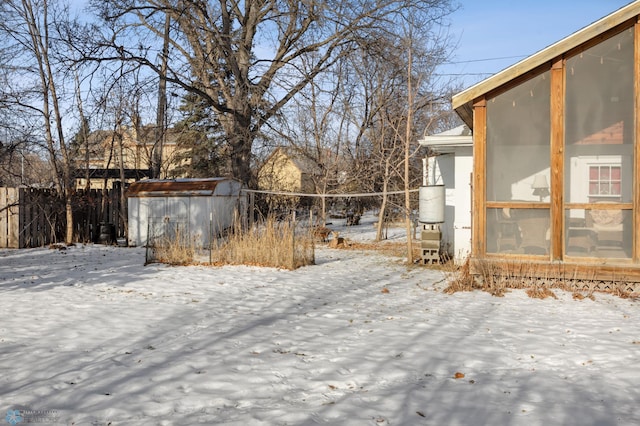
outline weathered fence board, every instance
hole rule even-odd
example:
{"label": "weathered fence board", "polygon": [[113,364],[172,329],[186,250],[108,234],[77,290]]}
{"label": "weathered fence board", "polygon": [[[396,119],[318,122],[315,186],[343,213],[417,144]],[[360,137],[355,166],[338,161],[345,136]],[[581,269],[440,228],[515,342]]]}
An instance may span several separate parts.
{"label": "weathered fence board", "polygon": [[0,248],[17,247],[18,245],[18,192],[16,188],[10,188],[0,187]]}
{"label": "weathered fence board", "polygon": [[[64,240],[66,224],[65,202],[54,190],[30,188],[12,188],[0,187],[0,248],[22,248],[42,246]],[[114,225],[117,238],[125,238],[126,218],[120,198],[119,188],[110,191],[92,190],[75,192],[72,199],[74,230],[74,241],[86,242],[97,241],[101,224],[106,223]]]}

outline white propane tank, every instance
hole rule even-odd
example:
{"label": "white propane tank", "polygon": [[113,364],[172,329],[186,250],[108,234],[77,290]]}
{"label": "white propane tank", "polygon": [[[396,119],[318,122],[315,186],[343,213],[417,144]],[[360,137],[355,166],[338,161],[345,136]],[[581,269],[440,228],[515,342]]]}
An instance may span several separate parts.
{"label": "white propane tank", "polygon": [[430,185],[428,186],[421,186],[419,189],[419,221],[422,223],[429,224],[444,223],[445,198],[445,185]]}

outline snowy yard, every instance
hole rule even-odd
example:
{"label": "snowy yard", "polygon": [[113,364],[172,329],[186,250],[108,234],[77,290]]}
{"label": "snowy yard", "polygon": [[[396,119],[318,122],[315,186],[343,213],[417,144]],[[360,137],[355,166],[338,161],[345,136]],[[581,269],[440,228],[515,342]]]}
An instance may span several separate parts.
{"label": "snowy yard", "polygon": [[597,293],[595,300],[573,300],[570,293],[555,291],[559,299],[529,299],[523,291],[513,291],[499,299],[482,292],[443,294],[443,272],[420,267],[407,268],[398,260],[367,252],[318,248],[315,265],[292,271],[250,267],[170,267],[159,264],[144,266],[144,249],[90,246],[60,249],[0,250],[0,397],[3,423],[40,415],[61,424],[134,425],[222,424],[229,425],[548,425],[640,425],[640,315],[638,302]]}

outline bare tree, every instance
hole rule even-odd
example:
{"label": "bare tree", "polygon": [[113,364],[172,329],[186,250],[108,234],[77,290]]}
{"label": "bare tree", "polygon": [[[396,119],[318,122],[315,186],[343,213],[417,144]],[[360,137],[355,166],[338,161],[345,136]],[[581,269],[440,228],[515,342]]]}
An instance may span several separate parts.
{"label": "bare tree", "polygon": [[72,163],[65,136],[65,127],[63,123],[63,107],[61,103],[65,92],[63,79],[56,68],[58,57],[54,48],[58,44],[55,35],[55,22],[68,14],[63,8],[56,9],[59,3],[47,0],[5,0],[0,5],[0,13],[3,17],[0,30],[7,38],[5,42],[15,55],[13,60],[21,67],[21,75],[34,84],[31,88],[39,100],[28,100],[22,105],[40,116],[51,167],[55,171],[56,179],[54,183],[59,194],[65,199],[66,222],[65,243],[71,243],[73,238],[73,222],[72,199],[73,192]]}
{"label": "bare tree", "polygon": [[405,203],[404,207],[405,215],[405,223],[407,246],[407,262],[411,264],[413,260],[412,238],[414,234],[411,217],[412,207],[411,209],[410,186],[411,185],[410,176],[411,141],[413,134],[413,118],[415,105],[414,105],[416,94],[414,91],[413,64],[414,66],[413,54],[413,50],[411,34],[409,34],[406,50],[407,58],[407,69],[406,73],[407,77],[407,100],[405,132],[403,144],[404,152],[404,187]]}
{"label": "bare tree", "polygon": [[[381,240],[389,204],[393,199],[395,208],[403,212],[408,236],[408,259],[412,259],[411,248],[412,224],[411,217],[415,196],[410,195],[410,189],[418,185],[420,168],[415,158],[419,151],[417,129],[437,124],[442,120],[441,107],[451,90],[452,81],[439,79],[435,71],[437,66],[446,60],[449,54],[447,33],[435,22],[416,21],[411,15],[401,25],[404,36],[396,40],[380,38],[375,42],[364,45],[360,55],[354,55],[349,59],[353,62],[351,78],[358,82],[353,89],[348,106],[357,134],[350,147],[356,160],[354,169],[372,191],[382,192],[376,240]],[[404,191],[403,201],[389,195],[390,191]],[[414,31],[418,27],[422,28],[430,37],[425,37],[424,32]]]}
{"label": "bare tree", "polygon": [[[346,172],[350,166],[341,151],[343,134],[340,129],[348,118],[341,109],[343,81],[339,64],[330,72],[318,77],[299,93],[287,107],[283,110],[276,138],[281,146],[283,141],[291,145],[290,153],[304,160],[305,164],[311,165],[306,171],[313,186],[314,193],[326,196],[319,197],[320,220],[326,222],[327,207],[327,199],[331,195],[345,190],[345,182],[341,177],[341,172]],[[314,66],[303,59],[301,66]]]}
{"label": "bare tree", "polygon": [[[230,0],[101,0],[93,2],[96,9],[112,31],[105,35],[100,45],[102,51],[85,52],[86,60],[116,60],[137,61],[162,76],[163,71],[153,58],[164,37],[163,25],[167,16],[171,19],[170,49],[166,80],[204,99],[214,110],[224,131],[225,141],[230,147],[230,167],[234,176],[248,183],[252,182],[251,162],[253,145],[264,124],[272,118],[297,94],[321,73],[333,66],[336,61],[358,48],[362,41],[377,36],[394,37],[395,23],[405,11],[438,19],[451,12],[450,0],[386,0],[375,2],[356,0],[335,2],[300,0]],[[300,68],[301,59],[313,53],[313,67]]]}
{"label": "bare tree", "polygon": [[163,149],[165,141],[167,125],[166,119],[167,97],[167,84],[166,77],[167,73],[170,35],[170,15],[166,13],[163,34],[163,44],[161,56],[160,72],[159,76],[156,125],[154,134],[155,138],[151,159],[151,178],[160,178],[163,156]]}

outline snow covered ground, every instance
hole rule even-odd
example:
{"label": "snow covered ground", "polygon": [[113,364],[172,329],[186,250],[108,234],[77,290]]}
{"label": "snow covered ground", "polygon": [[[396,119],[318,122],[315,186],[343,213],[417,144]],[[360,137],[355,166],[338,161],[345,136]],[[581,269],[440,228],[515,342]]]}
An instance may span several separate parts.
{"label": "snow covered ground", "polygon": [[144,266],[144,249],[87,245],[61,250],[39,249],[0,251],[0,424],[31,421],[77,425],[181,425],[204,424],[247,425],[640,425],[640,309],[638,302],[598,293],[595,300],[573,300],[571,294],[557,291],[558,299],[534,300],[515,290],[500,299],[481,292],[444,294],[443,272],[418,266],[407,267],[399,260],[369,252],[323,248],[316,250],[316,265],[290,271],[251,267],[172,267],[156,264]]}

